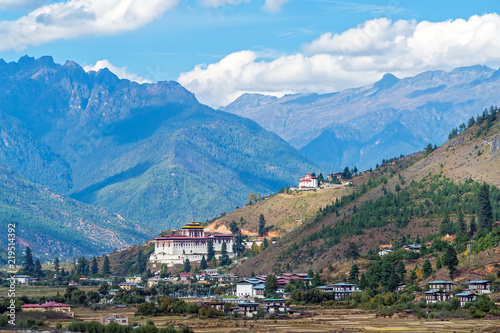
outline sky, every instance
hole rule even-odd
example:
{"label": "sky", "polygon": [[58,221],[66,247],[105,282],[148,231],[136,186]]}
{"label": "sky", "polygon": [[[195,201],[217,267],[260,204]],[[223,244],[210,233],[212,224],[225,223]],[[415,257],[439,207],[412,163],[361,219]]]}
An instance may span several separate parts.
{"label": "sky", "polygon": [[107,67],[120,77],[143,83],[171,80],[177,81],[194,93],[201,102],[216,108],[228,104],[244,93],[261,93],[279,96],[292,93],[327,93],[377,82],[386,72],[401,77],[412,76],[427,70],[450,70],[461,66],[486,65],[496,69],[500,67],[500,19],[496,1],[365,0],[349,1],[321,0],[71,0],[0,0],[0,57],[7,61],[16,61],[23,55],[38,57],[48,54],[61,64],[68,60],[76,61],[88,71]]}

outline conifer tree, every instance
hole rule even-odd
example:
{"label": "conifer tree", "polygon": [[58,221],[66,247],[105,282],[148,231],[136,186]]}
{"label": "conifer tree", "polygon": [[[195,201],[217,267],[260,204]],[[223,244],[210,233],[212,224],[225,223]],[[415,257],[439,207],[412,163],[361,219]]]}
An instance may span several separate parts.
{"label": "conifer tree", "polygon": [[210,260],[211,266],[211,268],[214,269],[217,267],[217,260],[215,256]]}
{"label": "conifer tree", "polygon": [[264,293],[266,297],[269,297],[275,294],[278,287],[278,282],[276,276],[273,274],[268,274],[266,277],[265,284]]}
{"label": "conifer tree", "polygon": [[221,266],[225,266],[229,265],[231,261],[230,260],[227,250],[227,246],[226,242],[223,242],[222,245],[221,250],[221,254],[220,258],[221,262],[220,261]]}
{"label": "conifer tree", "polygon": [[457,256],[457,254],[453,246],[448,246],[448,247],[444,255],[443,261],[444,265],[448,267],[450,276],[450,279],[453,279],[453,274],[459,262]]}
{"label": "conifer tree", "polygon": [[397,266],[396,271],[399,276],[400,277],[399,282],[402,283],[404,282],[405,278],[407,272],[403,261],[400,261]]}
{"label": "conifer tree", "polygon": [[200,268],[204,270],[207,269],[208,265],[206,259],[205,260],[205,255],[203,255],[200,263]]}
{"label": "conifer tree", "polygon": [[480,188],[479,193],[477,198],[478,212],[478,219],[477,226],[478,230],[482,230],[491,231],[492,227],[492,222],[493,218],[492,209],[489,196],[489,187],[485,182]]}
{"label": "conifer tree", "polygon": [[24,274],[29,275],[33,275],[35,271],[35,265],[33,259],[32,253],[30,247],[27,247],[26,250],[23,266],[23,270]]}
{"label": "conifer tree", "polygon": [[357,265],[355,264],[351,266],[350,274],[349,275],[348,282],[353,284],[357,284],[358,282],[359,269]]}
{"label": "conifer tree", "polygon": [[184,263],[184,272],[189,273],[191,270],[191,266],[190,262],[188,258],[187,257]]}
{"label": "conifer tree", "polygon": [[34,267],[34,276],[39,278],[42,277],[42,267],[39,259],[38,258],[35,262]]}
{"label": "conifer tree", "polygon": [[263,214],[260,214],[259,218],[259,222],[258,233],[259,237],[265,236],[264,235],[266,231],[266,227],[265,226],[266,222]]}
{"label": "conifer tree", "polygon": [[54,260],[54,271],[57,273],[55,274],[59,273],[60,267],[60,262],[58,257],[57,256]]}
{"label": "conifer tree", "polygon": [[472,236],[474,236],[477,230],[477,226],[475,221],[475,217],[476,216],[472,215],[470,221],[470,232]]}
{"label": "conifer tree", "polygon": [[459,232],[461,231],[466,232],[466,224],[464,218],[464,216],[460,208],[457,214],[457,231]]}
{"label": "conifer tree", "polygon": [[207,243],[207,261],[211,261],[215,256],[215,252],[213,242],[212,240],[208,240]]}
{"label": "conifer tree", "polygon": [[425,259],[427,260],[424,262],[422,270],[423,270],[424,276],[426,278],[428,278],[432,273],[433,272],[432,265],[429,259]]}
{"label": "conifer tree", "polygon": [[94,275],[98,273],[98,265],[96,257],[95,256],[92,258],[90,270],[91,275]]}
{"label": "conifer tree", "polygon": [[146,270],[147,264],[147,259],[141,249],[139,249],[136,259],[136,274],[141,274]]}
{"label": "conifer tree", "polygon": [[102,271],[102,274],[106,275],[111,274],[110,264],[108,256],[104,256]]}
{"label": "conifer tree", "polygon": [[442,262],[441,257],[438,257],[436,261],[436,269],[438,270],[442,268]]}
{"label": "conifer tree", "polygon": [[245,246],[244,242],[243,237],[240,232],[234,237],[233,242],[233,253],[234,253],[238,256],[245,252]]}

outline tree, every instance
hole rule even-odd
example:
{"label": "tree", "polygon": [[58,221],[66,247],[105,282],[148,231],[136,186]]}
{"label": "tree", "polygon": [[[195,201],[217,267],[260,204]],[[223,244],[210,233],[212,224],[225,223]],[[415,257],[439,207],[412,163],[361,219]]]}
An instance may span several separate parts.
{"label": "tree", "polygon": [[444,213],[446,214],[444,215],[440,225],[440,234],[443,235],[451,234],[452,232],[452,228],[453,226],[450,220],[448,213]]}
{"label": "tree", "polygon": [[345,250],[344,254],[347,258],[351,258],[351,265],[353,265],[353,261],[359,257],[359,252],[358,248],[356,244],[352,242],[350,242],[347,249]]}
{"label": "tree", "polygon": [[352,174],[348,167],[346,166],[343,172],[342,173],[342,178],[345,179],[350,179],[352,176]]}
{"label": "tree", "polygon": [[239,229],[236,222],[234,220],[230,223],[229,227],[232,234],[235,235],[239,232]]}
{"label": "tree", "polygon": [[355,264],[351,266],[351,268],[348,280],[349,283],[356,284],[358,283],[359,269],[357,265]]}
{"label": "tree", "polygon": [[442,262],[441,257],[438,257],[436,261],[436,269],[438,270],[442,268]]}
{"label": "tree", "polygon": [[319,274],[316,272],[312,278],[311,281],[312,286],[316,287],[321,285],[323,284]]}
{"label": "tree", "polygon": [[459,262],[457,256],[457,254],[453,246],[448,246],[443,258],[443,262],[446,267],[448,267],[450,275],[450,278],[453,279],[453,273],[455,270]]}
{"label": "tree", "polygon": [[266,278],[265,283],[264,293],[266,297],[269,297],[275,294],[278,287],[278,282],[276,276],[273,274],[268,274]]}
{"label": "tree", "polygon": [[233,240],[233,246],[232,244],[233,249],[233,253],[234,253],[238,256],[245,252],[245,246],[243,237],[240,233],[236,235]]}
{"label": "tree", "polygon": [[191,270],[191,266],[190,262],[188,258],[186,258],[186,260],[184,262],[184,272],[189,273]]}
{"label": "tree", "polygon": [[90,275],[90,269],[88,261],[83,257],[80,257],[78,260],[76,272],[81,275],[86,276]]}
{"label": "tree", "polygon": [[268,247],[269,246],[269,242],[268,242],[267,238],[264,238],[263,243],[262,242],[264,249]]}
{"label": "tree", "polygon": [[466,228],[467,228],[465,221],[464,216],[461,209],[459,209],[457,215],[457,231],[459,232],[461,231],[466,232]]}
{"label": "tree", "polygon": [[91,275],[94,275],[98,273],[98,265],[96,257],[94,256],[92,259],[91,263],[90,270]]}
{"label": "tree", "polygon": [[478,212],[478,221],[477,226],[478,230],[482,230],[491,231],[492,227],[493,214],[492,213],[492,207],[490,202],[490,198],[489,187],[486,183],[482,183],[484,184],[480,187],[479,193],[477,198]]}
{"label": "tree", "polygon": [[215,252],[213,242],[212,240],[208,240],[207,243],[207,261],[211,261],[215,256]]}
{"label": "tree", "polygon": [[222,245],[221,250],[221,254],[220,258],[221,262],[220,261],[221,266],[226,266],[230,264],[231,262],[227,250],[227,246],[226,242],[223,242]]}
{"label": "tree", "polygon": [[104,256],[102,271],[102,274],[106,275],[111,274],[110,264],[108,256]]}
{"label": "tree", "polygon": [[42,277],[43,273],[42,272],[42,267],[39,259],[38,258],[35,262],[34,267],[34,276],[38,278]]}
{"label": "tree", "polygon": [[141,274],[146,270],[147,264],[147,259],[144,254],[142,250],[143,249],[139,249],[136,259],[136,274]]}
{"label": "tree", "polygon": [[260,214],[259,219],[259,224],[258,231],[259,237],[263,237],[266,232],[266,228],[265,226],[266,222],[263,214]]}
{"label": "tree", "polygon": [[401,279],[399,279],[401,283],[404,282],[405,278],[407,272],[403,261],[400,261],[397,266],[396,271],[400,278]]}
{"label": "tree", "polygon": [[211,265],[211,269],[212,267],[213,269],[217,267],[217,260],[215,256],[213,257],[212,257],[210,261]]}
{"label": "tree", "polygon": [[24,274],[29,275],[35,274],[34,273],[35,269],[35,265],[33,259],[32,253],[30,247],[27,247],[26,250],[23,266],[23,270]]}
{"label": "tree", "polygon": [[256,200],[259,201],[261,200],[261,194],[259,193],[258,192]]}
{"label": "tree", "polygon": [[477,226],[475,221],[475,217],[473,214],[470,219],[470,232],[472,236],[474,236],[477,230]]}
{"label": "tree", "polygon": [[203,255],[200,263],[200,268],[204,270],[207,269],[208,265],[206,259],[205,260],[205,255]]}
{"label": "tree", "polygon": [[423,270],[424,277],[427,278],[431,275],[433,271],[432,266],[432,265],[429,259],[425,259],[427,260],[424,262],[422,270]]}
{"label": "tree", "polygon": [[255,197],[256,198],[254,193],[251,193],[248,197],[249,204],[251,204],[255,201]]}
{"label": "tree", "polygon": [[60,267],[60,262],[58,257],[57,256],[54,260],[54,271],[57,273],[55,274],[59,273]]}

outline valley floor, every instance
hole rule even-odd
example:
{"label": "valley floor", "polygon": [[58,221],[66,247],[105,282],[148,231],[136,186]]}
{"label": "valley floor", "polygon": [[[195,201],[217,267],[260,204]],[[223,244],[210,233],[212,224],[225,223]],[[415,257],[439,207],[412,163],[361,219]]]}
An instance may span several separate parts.
{"label": "valley floor", "polygon": [[[300,318],[292,318],[273,320],[269,319],[251,320],[236,319],[230,321],[226,319],[201,319],[178,316],[160,316],[156,317],[134,316],[135,308],[119,309],[100,311],[93,311],[89,309],[75,309],[75,317],[70,321],[89,321],[94,320],[99,322],[99,317],[105,314],[117,313],[129,316],[129,320],[137,324],[146,324],[147,319],[153,320],[158,329],[172,324],[179,327],[186,324],[190,326],[195,332],[313,332],[378,332],[382,331],[401,332],[499,332],[500,319],[487,319],[463,320],[459,319],[445,320],[431,320],[419,319],[411,317],[385,318],[378,317],[372,312],[356,309],[324,309],[320,307],[300,307],[299,310],[310,315]],[[55,322],[49,323],[50,326],[55,326]],[[65,326],[70,322],[62,322]]]}

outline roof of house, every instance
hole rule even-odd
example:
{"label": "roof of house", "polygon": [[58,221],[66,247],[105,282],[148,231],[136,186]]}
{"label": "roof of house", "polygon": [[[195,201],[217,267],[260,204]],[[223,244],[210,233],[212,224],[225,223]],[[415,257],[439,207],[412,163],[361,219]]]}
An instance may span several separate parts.
{"label": "roof of house", "polygon": [[321,290],[324,289],[333,289],[333,287],[329,286],[320,286],[318,287],[315,288]]}
{"label": "roof of house", "polygon": [[473,296],[477,295],[475,293],[463,292],[461,293],[459,293],[454,296],[461,297]]}
{"label": "roof of house", "polygon": [[238,306],[257,306],[260,304],[258,303],[245,302],[243,303],[239,303]]}
{"label": "roof of house", "polygon": [[436,290],[433,290],[429,291],[423,292],[423,294],[431,294],[442,293],[440,292],[446,293],[443,291]]}
{"label": "roof of house", "polygon": [[265,289],[265,286],[263,285],[255,285],[257,286],[252,286],[252,289],[261,290]]}
{"label": "roof of house", "polygon": [[426,283],[428,284],[455,284],[455,282],[451,281],[445,281],[438,280],[434,281],[430,281]]}
{"label": "roof of house", "polygon": [[340,283],[332,284],[332,286],[357,286],[356,284],[342,283],[344,282]]}
{"label": "roof of house", "polygon": [[264,302],[276,302],[281,301],[279,302],[283,301],[283,302],[287,300],[280,298],[269,298],[261,300]]}
{"label": "roof of house", "polygon": [[490,280],[472,280],[474,281],[470,281],[465,284],[477,284],[492,283],[492,281]]}
{"label": "roof of house", "polygon": [[48,303],[40,304],[25,304],[20,307],[23,308],[39,308],[56,307],[70,307],[70,305],[62,303],[52,302],[46,302]]}

